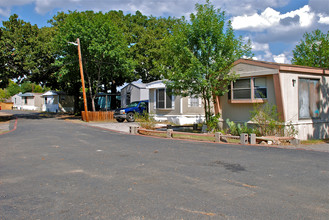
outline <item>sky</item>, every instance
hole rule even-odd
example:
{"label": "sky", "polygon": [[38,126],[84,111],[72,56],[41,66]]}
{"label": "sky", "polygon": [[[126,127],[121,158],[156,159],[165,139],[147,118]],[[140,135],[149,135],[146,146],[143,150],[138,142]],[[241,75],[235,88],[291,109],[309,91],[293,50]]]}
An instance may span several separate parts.
{"label": "sky", "polygon": [[[212,0],[211,2],[215,7],[225,11],[228,20],[231,20],[234,29],[237,36],[241,36],[246,40],[250,39],[252,43],[252,48],[254,55],[254,59],[265,61],[284,63],[290,63],[292,58],[292,52],[295,47],[303,38],[304,32],[310,32],[319,29],[326,34],[329,30],[329,0]],[[15,13],[23,20],[39,26],[50,26],[47,22],[49,20],[60,11],[76,10],[81,11],[89,10],[106,12],[112,10],[121,10],[125,13],[134,13],[138,10],[145,15],[152,15],[158,17],[165,17],[170,16],[178,18],[182,16],[189,18],[190,13],[195,13],[195,3],[204,4],[205,0],[200,1],[194,0],[0,0],[0,21],[4,21],[8,20],[9,16]]]}

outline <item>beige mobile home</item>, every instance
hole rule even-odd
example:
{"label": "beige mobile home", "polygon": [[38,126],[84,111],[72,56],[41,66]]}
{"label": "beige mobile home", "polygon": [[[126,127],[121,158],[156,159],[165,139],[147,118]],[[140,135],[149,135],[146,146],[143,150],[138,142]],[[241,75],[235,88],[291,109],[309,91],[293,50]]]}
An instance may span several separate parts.
{"label": "beige mobile home", "polygon": [[248,122],[250,119],[250,113],[253,109],[254,103],[263,104],[267,102],[276,105],[279,113],[283,121],[287,123],[291,122],[294,125],[298,132],[297,138],[304,140],[307,139],[319,139],[329,138],[329,114],[328,110],[329,106],[329,70],[325,70],[318,68],[258,61],[243,59],[236,61],[232,70],[241,77],[236,82],[232,82],[230,92],[224,96],[220,97],[217,108],[221,114],[224,121],[228,118],[232,121],[239,122]]}
{"label": "beige mobile home", "polygon": [[43,94],[39,93],[25,93],[20,95],[22,99],[21,108],[23,110],[27,110],[40,111],[42,110],[43,100],[41,96]]}
{"label": "beige mobile home", "polygon": [[171,94],[166,87],[162,80],[161,80],[148,83],[146,87],[149,89],[149,112],[156,120],[161,121],[169,121],[179,125],[187,124],[200,123],[204,121],[204,110],[201,98],[197,97],[187,97],[175,96]]}

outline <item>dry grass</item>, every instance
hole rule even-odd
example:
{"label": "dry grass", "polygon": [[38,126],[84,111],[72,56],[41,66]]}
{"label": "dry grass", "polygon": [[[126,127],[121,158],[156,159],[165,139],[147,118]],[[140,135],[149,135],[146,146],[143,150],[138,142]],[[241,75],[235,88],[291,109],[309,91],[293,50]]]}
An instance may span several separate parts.
{"label": "dry grass", "polygon": [[307,140],[301,141],[301,144],[306,145],[321,144],[325,144],[329,143],[329,139],[325,139],[321,140],[319,139],[316,139],[312,140]]}
{"label": "dry grass", "polygon": [[173,138],[186,139],[192,140],[207,141],[215,141],[215,137],[209,136],[197,136],[193,135],[186,133],[188,134],[173,134]]}

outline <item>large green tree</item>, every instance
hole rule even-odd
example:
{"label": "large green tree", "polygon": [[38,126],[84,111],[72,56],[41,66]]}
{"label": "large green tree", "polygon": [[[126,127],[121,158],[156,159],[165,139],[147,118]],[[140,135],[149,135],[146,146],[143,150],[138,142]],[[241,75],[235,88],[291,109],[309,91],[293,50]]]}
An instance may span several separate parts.
{"label": "large green tree", "polygon": [[0,43],[1,59],[0,78],[2,87],[6,87],[10,79],[14,78],[18,79],[22,79],[26,76],[30,75],[31,63],[33,59],[32,54],[32,50],[35,44],[35,39],[37,35],[38,31],[38,27],[22,20],[18,19],[18,16],[15,14],[10,17],[8,21],[3,21],[3,26],[1,29],[1,36]]}
{"label": "large green tree", "polygon": [[212,114],[211,109],[211,101],[215,102],[214,96],[221,96],[228,91],[228,86],[231,81],[236,79],[235,75],[229,73],[234,61],[244,56],[249,57],[251,49],[250,44],[244,44],[242,38],[236,38],[230,21],[226,22],[225,12],[215,8],[208,0],[206,4],[196,4],[196,14],[190,14],[190,23],[184,20],[172,30],[172,34],[166,42],[167,47],[164,51],[165,63],[162,67],[162,71],[168,80],[167,84],[174,94],[178,95],[187,96],[197,95],[202,97],[203,101],[206,120],[208,122]]}
{"label": "large green tree", "polygon": [[329,30],[326,35],[318,29],[310,33],[305,33],[302,40],[298,44],[293,51],[293,56],[292,63],[298,65],[302,65],[307,66],[324,68],[329,69]]}
{"label": "large green tree", "polygon": [[170,34],[173,27],[179,20],[170,17],[166,18],[157,18],[152,16],[148,17],[143,15],[138,11],[134,15],[126,14],[127,33],[130,46],[130,52],[132,56],[136,62],[135,70],[137,79],[141,78],[143,82],[148,82],[160,79],[160,73],[157,68],[158,64],[161,59],[161,48],[165,46],[164,43],[164,39]]}
{"label": "large green tree", "polygon": [[[129,46],[124,31],[120,26],[120,22],[116,22],[113,17],[119,18],[115,16],[111,17],[109,13],[104,14],[100,12],[96,13],[89,11],[84,12],[70,12],[67,14],[60,13],[51,21],[56,28],[56,40],[58,47],[58,62],[62,67],[59,76],[60,81],[67,83],[67,82],[78,83],[80,77],[79,72],[77,48],[67,43],[73,42],[80,37],[84,71],[88,86],[88,90],[92,103],[93,110],[95,110],[94,99],[100,88],[104,86],[106,88],[110,87],[112,92],[116,94],[116,87],[133,78],[134,62],[129,56]],[[116,103],[112,102],[112,107]]]}
{"label": "large green tree", "polygon": [[0,82],[2,87],[6,87],[10,79],[17,79],[19,83],[24,79],[27,79],[34,82],[48,85],[49,86],[57,82],[53,74],[56,70],[52,65],[54,63],[55,59],[51,45],[53,30],[47,27],[39,29],[37,25],[33,25],[18,18],[19,17],[15,14],[10,17],[8,21],[3,21],[3,27],[1,27],[0,33]]}

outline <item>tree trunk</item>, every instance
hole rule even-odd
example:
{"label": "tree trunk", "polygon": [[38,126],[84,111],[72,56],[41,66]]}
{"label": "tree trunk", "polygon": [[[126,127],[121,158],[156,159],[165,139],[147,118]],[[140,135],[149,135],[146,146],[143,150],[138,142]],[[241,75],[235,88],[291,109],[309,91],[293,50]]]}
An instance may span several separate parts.
{"label": "tree trunk", "polygon": [[73,91],[74,97],[74,113],[80,113],[81,109],[80,102],[79,103],[80,99],[80,87],[81,83],[77,84],[79,83],[74,83],[74,93]]}
{"label": "tree trunk", "polygon": [[115,94],[118,92],[116,91],[117,87],[115,81],[113,80],[111,84],[111,95],[112,93],[111,99],[111,103],[110,105],[111,109],[116,109],[117,107],[116,102],[116,98]]}
{"label": "tree trunk", "polygon": [[88,79],[89,89],[89,93],[92,105],[92,111],[94,112],[96,111],[95,106],[95,100],[94,102],[95,97],[93,95],[91,81],[90,77],[86,74]]}

